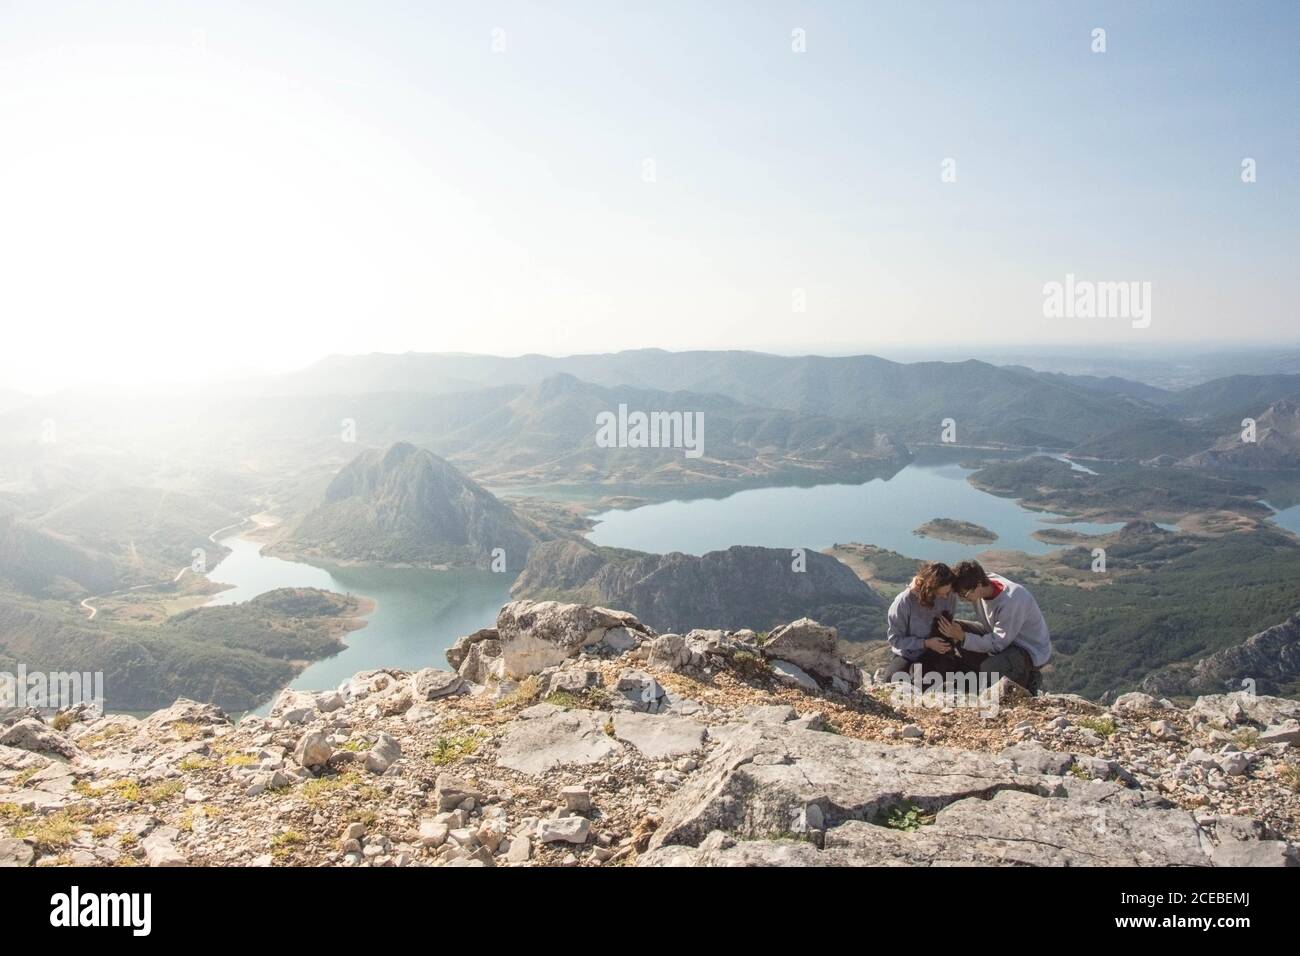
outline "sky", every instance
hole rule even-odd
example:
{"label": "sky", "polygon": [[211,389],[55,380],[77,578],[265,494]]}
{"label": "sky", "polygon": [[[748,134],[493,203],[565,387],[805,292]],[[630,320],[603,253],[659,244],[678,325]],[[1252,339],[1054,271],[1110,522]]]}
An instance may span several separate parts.
{"label": "sky", "polygon": [[[0,2],[0,385],[38,391],[99,382],[189,382],[237,370],[285,371],[334,353],[445,351],[564,354],[647,347],[838,353],[936,345],[948,351],[1024,344],[1295,343],[1300,243],[1300,4],[1004,2],[428,3],[404,2]],[[1150,283],[1148,323],[1127,316],[1046,315],[1044,286],[1072,275],[1082,281]],[[1243,159],[1254,159],[1255,182],[1242,182]]]}

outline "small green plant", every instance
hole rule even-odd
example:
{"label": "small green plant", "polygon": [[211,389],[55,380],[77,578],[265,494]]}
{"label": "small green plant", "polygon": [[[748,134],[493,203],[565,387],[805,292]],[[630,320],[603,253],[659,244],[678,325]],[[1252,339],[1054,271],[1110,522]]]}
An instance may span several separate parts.
{"label": "small green plant", "polygon": [[167,780],[148,786],[142,791],[141,800],[148,803],[159,803],[183,791],[186,785],[180,780]]}
{"label": "small green plant", "polygon": [[373,800],[378,798],[379,793],[375,788],[365,784],[361,771],[349,770],[348,772],[309,780],[302,785],[300,793],[310,804],[317,805],[324,801],[330,794],[346,790],[354,793],[362,800]]}
{"label": "small green plant", "polygon": [[1278,771],[1277,777],[1281,783],[1296,793],[1300,793],[1300,764],[1290,763],[1285,763]]}
{"label": "small green plant", "polygon": [[275,835],[271,840],[272,854],[276,859],[283,859],[291,855],[295,848],[305,843],[305,838],[295,831],[289,830]]}
{"label": "small green plant", "polygon": [[760,655],[747,651],[738,651],[730,658],[733,671],[743,678],[765,678],[771,675],[772,665]]}
{"label": "small green plant", "polygon": [[24,786],[35,774],[39,772],[39,768],[32,767],[24,770],[18,773],[13,780],[13,784],[18,787]]}
{"label": "small green plant", "polygon": [[1252,728],[1244,728],[1235,732],[1232,736],[1232,742],[1240,750],[1251,750],[1258,746],[1260,737],[1259,731]]}
{"label": "small green plant", "polygon": [[877,814],[875,822],[879,825],[892,829],[910,832],[918,829],[933,822],[934,815],[927,813],[919,806],[909,801],[889,806]]}
{"label": "small green plant", "polygon": [[544,700],[546,703],[565,708],[579,708],[583,706],[584,702],[583,698],[571,692],[562,690],[552,691]]}
{"label": "small green plant", "polygon": [[359,739],[350,739],[341,744],[339,749],[355,752],[364,752],[372,748],[372,743]]}
{"label": "small green plant", "polygon": [[1075,761],[1067,771],[1073,776],[1082,780],[1090,780],[1091,776],[1083,766]]}
{"label": "small green plant", "polygon": [[1109,717],[1091,717],[1081,716],[1076,719],[1076,725],[1093,731],[1101,736],[1108,737],[1115,733],[1117,727],[1113,719]]}
{"label": "small green plant", "polygon": [[498,700],[494,706],[504,708],[527,705],[532,703],[538,698],[541,689],[540,680],[536,675],[530,675],[520,682],[514,691]]}
{"label": "small green plant", "polygon": [[70,807],[29,823],[16,826],[12,830],[14,837],[31,840],[38,848],[46,851],[59,849],[71,843],[83,827],[82,821],[90,809],[82,807]]}
{"label": "small green plant", "polygon": [[113,738],[129,733],[130,729],[125,723],[114,723],[107,726],[98,732],[86,735],[78,739],[78,744],[84,749],[95,746]]}
{"label": "small green plant", "polygon": [[139,837],[134,833],[128,832],[121,835],[118,842],[120,848],[127,849],[134,847],[139,841]]}
{"label": "small green plant", "polygon": [[26,815],[25,811],[17,804],[10,802],[0,803],[0,820],[11,820],[18,819]]}
{"label": "small green plant", "polygon": [[61,711],[55,715],[51,723],[54,729],[61,732],[65,731],[75,723],[76,716],[73,711]]}
{"label": "small green plant", "polygon": [[189,721],[179,720],[170,725],[173,732],[181,741],[192,741],[203,735],[203,725]]}
{"label": "small green plant", "polygon": [[91,830],[92,836],[98,840],[103,840],[110,836],[115,830],[114,824],[106,822],[101,822],[94,825]]}
{"label": "small green plant", "polygon": [[444,766],[455,762],[466,756],[476,752],[482,740],[481,736],[477,734],[469,734],[456,736],[440,736],[436,742],[433,751],[428,755],[428,759],[436,766]]}
{"label": "small green plant", "polygon": [[223,763],[228,766],[249,766],[258,763],[258,758],[251,754],[243,753],[235,753],[224,756]]}
{"label": "small green plant", "polygon": [[214,762],[210,759],[194,755],[188,755],[179,762],[177,766],[181,770],[185,772],[192,772],[211,769],[215,766]]}
{"label": "small green plant", "polygon": [[124,799],[130,802],[140,802],[143,792],[139,782],[129,778],[116,781],[108,785],[104,790],[110,790],[115,792]]}
{"label": "small green plant", "polygon": [[349,814],[348,818],[349,822],[357,822],[361,823],[368,828],[374,825],[377,820],[377,814],[372,810],[358,810]]}

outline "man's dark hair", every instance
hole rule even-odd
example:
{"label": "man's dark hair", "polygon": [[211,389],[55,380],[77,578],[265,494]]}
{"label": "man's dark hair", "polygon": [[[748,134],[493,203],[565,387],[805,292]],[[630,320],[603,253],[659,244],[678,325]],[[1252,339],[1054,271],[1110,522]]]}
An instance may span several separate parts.
{"label": "man's dark hair", "polygon": [[967,593],[979,587],[987,586],[990,582],[988,576],[980,564],[971,560],[964,560],[955,565],[952,570],[954,578],[953,584],[955,589],[960,593]]}

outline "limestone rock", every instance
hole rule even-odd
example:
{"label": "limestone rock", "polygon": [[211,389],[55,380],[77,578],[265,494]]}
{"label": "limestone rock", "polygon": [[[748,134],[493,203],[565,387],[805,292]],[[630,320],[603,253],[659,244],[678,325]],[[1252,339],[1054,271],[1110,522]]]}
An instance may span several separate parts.
{"label": "limestone rock", "polygon": [[434,792],[434,802],[440,812],[452,811],[467,799],[471,799],[477,802],[482,802],[483,794],[468,779],[448,773],[443,773],[438,776]]}
{"label": "limestone rock", "polygon": [[333,753],[333,749],[324,733],[316,729],[302,735],[294,748],[294,760],[301,766],[308,768],[315,768],[327,764]]}
{"label": "limestone rock", "polygon": [[411,679],[411,689],[414,699],[423,701],[436,699],[459,691],[463,683],[462,677],[458,673],[429,667],[416,672]]}
{"label": "limestone rock", "polygon": [[777,660],[772,663],[772,672],[774,677],[781,682],[793,685],[811,693],[817,693],[821,688],[816,681],[802,669],[793,663],[782,660]]}
{"label": "limestone rock", "polygon": [[498,614],[497,629],[501,643],[501,654],[505,676],[514,679],[520,679],[575,656],[583,648],[601,641],[608,631],[619,628],[649,633],[632,614],[593,606],[546,601],[520,600],[505,605]]}
{"label": "limestone rock", "polygon": [[389,734],[380,732],[375,742],[365,755],[365,766],[368,771],[378,774],[386,772],[393,762],[401,756],[401,747],[398,741]]}
{"label": "limestone rock", "polygon": [[540,843],[565,842],[575,844],[586,844],[592,823],[587,818],[579,816],[570,816],[538,821],[537,830],[537,837]]}
{"label": "limestone rock", "polygon": [[498,765],[524,773],[537,775],[560,765],[584,765],[599,762],[619,752],[621,746],[607,735],[604,728],[604,716],[588,711],[561,711],[514,724],[502,740],[497,755]]}
{"label": "limestone rock", "polygon": [[835,628],[822,625],[808,618],[803,618],[774,629],[760,649],[764,657],[788,662],[795,665],[825,686],[831,686],[842,693],[862,685],[862,674],[856,666],[842,659],[837,652],[837,632]]}
{"label": "limestone rock", "polygon": [[653,759],[662,759],[682,756],[698,750],[703,746],[706,728],[702,723],[683,717],[645,714],[633,712],[618,712],[613,716],[614,736],[630,744],[647,757]]}
{"label": "limestone rock", "polygon": [[78,748],[61,733],[46,725],[38,717],[24,717],[0,732],[0,745],[41,754],[53,754],[70,759],[78,754]]}

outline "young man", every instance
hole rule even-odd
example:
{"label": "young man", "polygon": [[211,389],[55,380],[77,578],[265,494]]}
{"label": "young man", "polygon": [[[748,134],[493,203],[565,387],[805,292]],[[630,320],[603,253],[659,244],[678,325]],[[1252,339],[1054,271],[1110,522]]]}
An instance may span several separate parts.
{"label": "young man", "polygon": [[974,605],[979,622],[989,628],[987,634],[970,634],[954,624],[942,621],[938,626],[943,635],[964,649],[988,655],[980,665],[980,671],[1008,677],[1035,694],[1041,689],[1041,668],[1051,659],[1052,649],[1048,626],[1032,594],[1022,586],[996,574],[988,574],[976,561],[962,561],[953,568],[954,590],[960,597]]}

